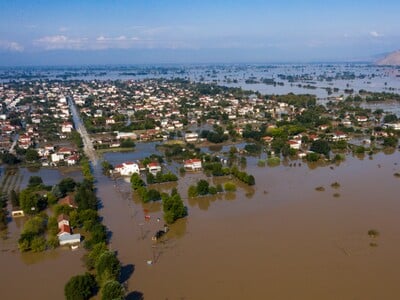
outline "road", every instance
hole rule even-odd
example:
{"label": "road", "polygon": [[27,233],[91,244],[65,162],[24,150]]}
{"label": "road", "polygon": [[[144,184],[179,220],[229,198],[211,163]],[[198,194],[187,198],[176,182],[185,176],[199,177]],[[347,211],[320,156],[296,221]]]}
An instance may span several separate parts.
{"label": "road", "polygon": [[93,144],[87,131],[80,117],[80,115],[72,98],[73,97],[67,97],[70,110],[70,111],[72,115],[75,128],[80,134],[81,135],[84,146],[84,151],[86,155],[92,163],[94,167],[98,162],[98,157],[93,145]]}
{"label": "road", "polygon": [[10,153],[15,154],[16,154],[15,148],[17,144],[19,136],[18,134],[15,134],[13,138],[13,142],[9,150]]}

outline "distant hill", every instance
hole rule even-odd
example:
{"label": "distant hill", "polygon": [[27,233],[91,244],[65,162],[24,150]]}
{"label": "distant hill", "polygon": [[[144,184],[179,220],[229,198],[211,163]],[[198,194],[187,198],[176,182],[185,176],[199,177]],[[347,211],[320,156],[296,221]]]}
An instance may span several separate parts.
{"label": "distant hill", "polygon": [[396,51],[391,53],[382,58],[377,61],[376,62],[377,65],[391,65],[400,66],[400,50],[398,50]]}

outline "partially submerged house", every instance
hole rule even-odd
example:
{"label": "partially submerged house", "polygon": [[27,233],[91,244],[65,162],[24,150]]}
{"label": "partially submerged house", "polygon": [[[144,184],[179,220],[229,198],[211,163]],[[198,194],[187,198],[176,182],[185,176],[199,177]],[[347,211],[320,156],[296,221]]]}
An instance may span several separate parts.
{"label": "partially submerged house", "polygon": [[121,164],[115,166],[114,171],[118,173],[122,176],[130,176],[135,173],[139,174],[140,173],[139,166],[137,163],[133,162],[125,162]]}
{"label": "partially submerged house", "polygon": [[189,159],[184,162],[184,168],[187,170],[196,171],[200,171],[202,168],[202,161],[199,159]]}
{"label": "partially submerged house", "polygon": [[65,245],[71,245],[80,243],[81,238],[81,234],[72,234],[72,231],[69,223],[69,219],[67,215],[62,214],[57,218],[58,223],[59,233],[57,234],[59,241],[60,246]]}

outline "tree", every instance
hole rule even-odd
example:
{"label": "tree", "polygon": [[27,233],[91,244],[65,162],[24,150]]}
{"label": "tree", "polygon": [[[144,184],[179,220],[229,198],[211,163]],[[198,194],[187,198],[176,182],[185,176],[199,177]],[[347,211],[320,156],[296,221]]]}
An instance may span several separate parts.
{"label": "tree", "polygon": [[28,214],[32,214],[39,210],[39,195],[33,192],[28,189],[25,189],[20,192],[19,197],[19,203],[21,208],[24,212]]}
{"label": "tree", "polygon": [[107,245],[104,243],[99,243],[95,245],[94,245],[93,249],[85,256],[85,262],[88,269],[90,270],[94,269],[98,260],[102,253],[106,252],[107,250]]}
{"label": "tree", "polygon": [[65,286],[64,291],[65,296],[67,300],[85,300],[89,298],[94,295],[97,285],[93,275],[86,273],[87,274],[74,276],[69,280]]}
{"label": "tree", "polygon": [[59,189],[63,196],[65,196],[67,193],[72,192],[74,191],[76,184],[76,183],[72,178],[68,177],[67,178],[63,178],[58,184]]}
{"label": "tree", "polygon": [[164,214],[164,218],[168,224],[170,224],[174,222],[178,219],[186,216],[187,214],[187,209],[184,205],[182,200],[180,196],[177,192],[175,188],[173,191],[172,189],[171,195],[165,194],[167,193],[162,194],[162,198]]}
{"label": "tree", "polygon": [[198,195],[207,195],[209,192],[209,183],[205,180],[201,179],[203,180],[200,180],[197,184],[197,191]]}
{"label": "tree", "polygon": [[75,196],[75,200],[78,205],[78,209],[81,210],[91,209],[95,210],[97,209],[97,205],[98,203],[97,198],[93,190],[87,186],[83,184],[81,184],[78,188],[76,193]]}
{"label": "tree", "polygon": [[15,190],[11,190],[10,195],[10,199],[11,203],[14,208],[17,207],[19,207],[19,201],[18,196]]}
{"label": "tree", "polygon": [[38,152],[35,150],[31,148],[30,148],[28,149],[27,150],[25,156],[26,161],[27,161],[31,162],[36,161],[40,158]]}
{"label": "tree", "polygon": [[97,280],[101,286],[104,286],[107,281],[112,280],[116,280],[119,278],[121,269],[121,265],[114,252],[108,251],[104,251],[99,257],[96,263],[96,267]]}
{"label": "tree", "polygon": [[102,295],[102,300],[123,300],[124,298],[125,291],[123,287],[118,281],[114,280],[110,280],[105,283],[104,286],[101,291]]}
{"label": "tree", "polygon": [[330,147],[327,141],[321,140],[316,140],[314,141],[313,141],[310,147],[310,150],[315,152],[318,153],[323,154],[327,157],[329,156],[330,148]]}
{"label": "tree", "polygon": [[383,122],[386,123],[392,123],[397,121],[398,119],[396,115],[394,114],[388,114],[390,115],[386,115],[384,118]]}
{"label": "tree", "polygon": [[31,188],[38,187],[43,184],[43,180],[42,179],[40,176],[32,176],[29,178],[28,187]]}
{"label": "tree", "polygon": [[397,138],[395,137],[385,137],[383,141],[383,145],[386,147],[396,147],[396,146],[398,142]]}
{"label": "tree", "polygon": [[0,154],[0,158],[3,162],[3,163],[11,165],[18,164],[20,161],[16,156],[8,152]]}
{"label": "tree", "polygon": [[132,175],[130,180],[132,188],[135,190],[142,186],[145,186],[145,184],[143,180],[141,178],[139,174],[135,173],[133,174]]}

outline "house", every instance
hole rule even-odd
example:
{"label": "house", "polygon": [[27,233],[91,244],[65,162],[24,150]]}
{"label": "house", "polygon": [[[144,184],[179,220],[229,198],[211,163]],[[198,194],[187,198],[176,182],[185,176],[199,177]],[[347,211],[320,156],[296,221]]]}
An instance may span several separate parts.
{"label": "house", "polygon": [[61,205],[66,205],[72,208],[78,208],[78,207],[73,198],[71,195],[67,195],[67,196],[58,200],[58,204]]}
{"label": "house", "polygon": [[202,168],[202,163],[200,159],[189,159],[184,162],[184,168],[188,170],[197,171],[201,170]]}
{"label": "house", "polygon": [[157,162],[152,162],[147,165],[147,167],[148,171],[153,174],[155,174],[159,172],[161,172],[161,167],[159,163]]}
{"label": "house", "polygon": [[118,132],[117,130],[116,135],[117,133],[116,138],[119,139],[126,139],[131,138],[129,139],[136,140],[137,138],[137,134],[132,132]]}
{"label": "house", "polygon": [[290,148],[294,149],[299,150],[301,146],[301,140],[291,139],[293,140],[289,140],[288,143],[290,147]]}
{"label": "house", "polygon": [[67,164],[70,166],[75,165],[79,160],[79,156],[77,155],[71,155],[73,156],[69,156],[66,160]]}
{"label": "house", "polygon": [[65,160],[64,159],[64,155],[62,154],[54,153],[52,154],[51,155],[51,161],[56,163],[57,162]]}
{"label": "house", "polygon": [[67,215],[63,214],[59,215],[57,219],[58,223],[58,228],[61,230],[65,224],[66,225],[69,226],[69,217]]}
{"label": "house", "polygon": [[262,140],[266,143],[271,143],[273,141],[273,137],[269,136],[264,136],[266,137],[262,137]]}
{"label": "house", "polygon": [[368,117],[364,116],[357,116],[356,120],[359,122],[367,122],[368,121]]}
{"label": "house", "polygon": [[348,138],[348,136],[344,133],[340,131],[337,131],[333,134],[332,139],[334,141],[347,140]]}
{"label": "house", "polygon": [[197,142],[198,138],[198,133],[186,133],[184,139],[185,137],[185,141],[188,142]]}
{"label": "house", "polygon": [[117,172],[120,173],[121,176],[130,176],[135,173],[138,174],[140,174],[139,166],[137,163],[133,162],[124,162],[124,163],[117,165],[116,165],[114,169],[116,173]]}
{"label": "house", "polygon": [[71,133],[73,128],[73,124],[70,122],[64,122],[61,127],[61,132],[66,133]]}
{"label": "house", "polygon": [[389,128],[393,129],[397,131],[398,130],[400,130],[400,123],[385,123],[384,126],[385,128]]}
{"label": "house", "polygon": [[76,150],[72,148],[62,147],[56,152],[59,154],[67,155],[71,155],[76,152]]}
{"label": "house", "polygon": [[81,235],[79,234],[65,234],[58,236],[60,246],[67,245],[76,244],[80,243],[81,237]]}
{"label": "house", "polygon": [[57,235],[59,238],[60,236],[68,234],[69,235],[71,234],[71,230],[70,226],[65,224],[61,224],[61,227],[60,225],[59,230],[60,230]]}

